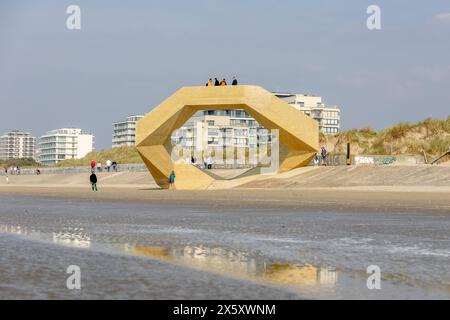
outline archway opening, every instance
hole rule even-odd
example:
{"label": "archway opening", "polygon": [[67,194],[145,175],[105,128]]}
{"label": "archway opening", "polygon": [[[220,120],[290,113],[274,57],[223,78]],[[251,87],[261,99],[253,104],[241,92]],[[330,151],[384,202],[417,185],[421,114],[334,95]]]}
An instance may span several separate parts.
{"label": "archway opening", "polygon": [[261,168],[269,169],[273,163],[273,142],[276,142],[276,133],[264,127],[244,109],[222,109],[218,110],[210,109],[198,111],[180,127],[171,134],[171,144],[172,148],[171,157],[175,163],[191,164],[202,170],[206,171],[216,179],[224,179],[228,180],[252,173],[257,174]]}

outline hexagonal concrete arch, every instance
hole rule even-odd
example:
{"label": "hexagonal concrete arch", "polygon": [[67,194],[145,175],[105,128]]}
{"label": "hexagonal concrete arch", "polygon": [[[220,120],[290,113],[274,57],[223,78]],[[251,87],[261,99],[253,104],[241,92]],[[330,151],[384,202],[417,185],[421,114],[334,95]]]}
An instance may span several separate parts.
{"label": "hexagonal concrete arch", "polygon": [[318,150],[319,131],[317,122],[259,86],[226,86],[222,87],[185,87],[179,90],[149,113],[136,124],[136,147],[141,157],[158,185],[163,188],[167,188],[170,172],[174,169],[177,175],[176,182],[177,189],[206,189],[214,180],[211,176],[194,166],[186,164],[175,164],[171,158],[171,134],[182,125],[199,110],[219,110],[244,109],[266,129],[278,129],[280,144],[280,166],[278,172],[282,172],[307,165]]}

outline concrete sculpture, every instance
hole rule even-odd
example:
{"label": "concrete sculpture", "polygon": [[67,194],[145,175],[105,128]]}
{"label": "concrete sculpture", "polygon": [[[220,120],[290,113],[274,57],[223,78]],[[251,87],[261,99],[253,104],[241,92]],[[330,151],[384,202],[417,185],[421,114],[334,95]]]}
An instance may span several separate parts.
{"label": "concrete sculpture", "polygon": [[280,152],[279,159],[280,166],[278,172],[282,172],[307,165],[314,156],[318,149],[318,123],[314,120],[259,86],[226,86],[222,87],[185,87],[179,90],[166,100],[156,107],[136,124],[136,147],[141,157],[158,185],[163,188],[167,188],[170,172],[175,169],[176,175],[176,189],[206,189],[215,179],[191,164],[175,164],[171,158],[171,134],[182,125],[197,112],[201,110],[221,110],[242,109],[246,111],[264,127],[270,130],[279,129]]}

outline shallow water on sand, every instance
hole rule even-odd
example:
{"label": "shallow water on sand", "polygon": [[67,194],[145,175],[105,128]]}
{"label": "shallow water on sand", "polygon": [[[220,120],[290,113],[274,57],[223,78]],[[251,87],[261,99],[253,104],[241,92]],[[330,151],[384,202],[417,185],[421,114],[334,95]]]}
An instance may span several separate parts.
{"label": "shallow water on sand", "polygon": [[[264,299],[317,298],[336,299],[343,298],[372,299],[383,298],[450,298],[450,216],[436,213],[419,214],[379,213],[341,213],[284,209],[228,209],[184,207],[173,205],[110,203],[106,202],[0,196],[0,298],[138,298],[159,299],[260,298]],[[66,288],[67,266],[72,264],[80,266],[82,273],[82,290],[72,292]],[[381,290],[368,290],[366,283],[368,275],[365,269],[371,264],[381,267]]]}

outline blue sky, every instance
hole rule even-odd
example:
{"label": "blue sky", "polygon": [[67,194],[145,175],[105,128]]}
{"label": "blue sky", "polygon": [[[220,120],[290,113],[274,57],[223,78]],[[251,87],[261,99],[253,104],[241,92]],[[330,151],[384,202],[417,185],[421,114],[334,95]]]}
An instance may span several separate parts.
{"label": "blue sky", "polygon": [[[28,130],[38,137],[47,130],[63,127],[81,127],[96,135],[96,148],[107,148],[111,146],[112,122],[131,114],[148,112],[180,87],[186,85],[203,85],[209,77],[227,77],[237,75],[241,83],[261,85],[269,90],[299,92],[321,95],[326,103],[338,105],[342,108],[342,125],[344,129],[369,126],[378,129],[402,121],[416,121],[428,117],[443,118],[450,115],[450,1],[365,1],[361,0],[335,1],[202,0],[198,1],[47,1],[19,1],[1,0],[0,6],[0,132],[16,129]],[[66,7],[74,3],[81,7],[82,30],[70,31],[66,28]],[[371,31],[366,28],[366,9],[371,3],[381,7],[382,30]]]}

